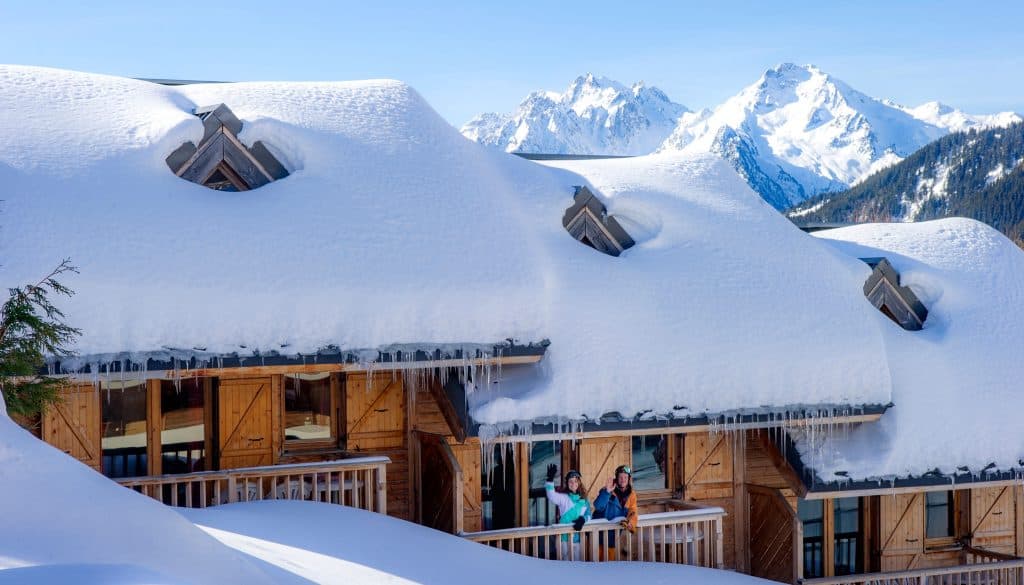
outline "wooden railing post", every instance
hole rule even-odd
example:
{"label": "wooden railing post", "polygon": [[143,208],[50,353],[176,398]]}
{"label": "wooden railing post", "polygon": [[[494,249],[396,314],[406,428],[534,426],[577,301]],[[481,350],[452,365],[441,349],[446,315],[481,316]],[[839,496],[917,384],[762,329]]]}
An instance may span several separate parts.
{"label": "wooden railing post", "polygon": [[377,485],[376,489],[377,511],[382,514],[387,514],[386,473],[386,463],[381,463],[377,465]]}
{"label": "wooden railing post", "polygon": [[722,517],[718,517],[714,519],[715,533],[715,551],[716,557],[714,567],[720,569],[724,569],[724,545],[722,521]]}

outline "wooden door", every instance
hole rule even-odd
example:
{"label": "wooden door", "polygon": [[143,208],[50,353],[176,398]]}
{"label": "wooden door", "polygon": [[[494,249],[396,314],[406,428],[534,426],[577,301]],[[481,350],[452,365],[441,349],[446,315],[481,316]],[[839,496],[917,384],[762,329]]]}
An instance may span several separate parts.
{"label": "wooden door", "polygon": [[974,488],[970,490],[970,523],[972,538],[971,544],[976,547],[1008,554],[1016,554],[1016,512],[1015,489],[1010,486],[988,488]]}
{"label": "wooden door", "polygon": [[579,469],[587,492],[590,496],[591,501],[597,497],[598,492],[605,484],[608,478],[613,478],[615,469],[621,465],[631,465],[631,437],[621,437],[582,439],[579,445]]}
{"label": "wooden door", "polygon": [[792,508],[778,489],[749,485],[747,489],[749,536],[750,574],[770,580],[792,583],[797,582],[797,546],[802,546],[802,542],[797,544],[796,515]]}
{"label": "wooden door", "polygon": [[61,401],[47,408],[42,418],[42,436],[46,442],[59,449],[98,471],[102,472],[101,414],[100,393],[95,385],[71,385],[60,391]]}
{"label": "wooden door", "polygon": [[273,465],[272,379],[268,377],[247,379],[221,379],[218,389],[218,427],[219,469],[227,469]]}
{"label": "wooden door", "polygon": [[[692,433],[684,435],[684,469],[683,474],[685,499],[701,500],[733,497],[733,461],[730,435],[726,433]],[[738,440],[742,440],[741,434]]]}
{"label": "wooden door", "polygon": [[884,572],[910,570],[918,567],[923,560],[924,548],[924,493],[884,495],[879,498],[879,531],[881,548],[880,570]]}

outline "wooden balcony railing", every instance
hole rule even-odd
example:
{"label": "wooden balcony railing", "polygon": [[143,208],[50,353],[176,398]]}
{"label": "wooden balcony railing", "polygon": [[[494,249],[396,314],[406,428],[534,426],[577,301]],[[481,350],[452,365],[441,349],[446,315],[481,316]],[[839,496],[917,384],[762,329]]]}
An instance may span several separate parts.
{"label": "wooden balcony railing", "polygon": [[878,573],[814,579],[806,579],[800,582],[805,585],[1024,585],[1024,559],[986,562],[979,564],[884,573]]}
{"label": "wooden balcony railing", "polygon": [[122,485],[171,506],[199,508],[237,502],[260,500],[305,500],[334,503],[386,514],[386,466],[391,460],[387,457],[364,457],[325,462],[307,463],[169,475],[115,479]]}
{"label": "wooden balcony railing", "polygon": [[571,525],[559,525],[505,529],[462,534],[465,538],[496,548],[538,558],[564,560],[595,561],[614,560],[676,563],[716,568],[723,568],[723,548],[722,529],[725,512],[721,508],[713,507],[640,515],[636,532],[632,535],[616,521],[593,520],[585,524],[581,531],[576,532]]}

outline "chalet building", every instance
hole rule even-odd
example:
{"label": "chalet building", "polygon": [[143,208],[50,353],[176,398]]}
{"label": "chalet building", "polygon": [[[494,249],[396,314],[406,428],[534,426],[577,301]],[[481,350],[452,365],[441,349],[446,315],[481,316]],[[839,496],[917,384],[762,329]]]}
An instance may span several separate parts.
{"label": "chalet building", "polygon": [[[78,357],[51,364],[48,372],[69,379],[62,399],[34,427],[41,439],[123,485],[170,505],[200,507],[265,498],[305,499],[366,508],[525,555],[599,562],[610,558],[613,539],[620,560],[684,563],[734,570],[789,583],[1019,583],[1024,564],[1024,492],[1015,471],[1024,465],[994,451],[985,470],[957,428],[921,433],[919,411],[958,409],[957,388],[974,378],[979,401],[1000,401],[1000,381],[985,368],[1013,374],[1016,361],[959,333],[976,327],[1006,341],[1013,329],[995,325],[1001,302],[972,288],[971,271],[944,258],[970,258],[1014,295],[1024,293],[1024,264],[1005,237],[965,219],[924,227],[851,228],[803,234],[756,197],[728,165],[716,157],[524,161],[468,143],[407,87],[398,83],[185,85],[173,88],[96,76],[73,80],[88,97],[55,104],[100,125],[111,83],[134,91],[118,109],[126,120],[162,119],[144,158],[106,125],[93,132],[110,142],[110,160],[87,168],[0,173],[13,189],[67,191],[68,213],[89,213],[91,199],[110,196],[133,210],[175,209],[174,218],[128,217],[118,246],[88,230],[54,224],[55,239],[13,225],[1,242],[14,249],[10,279],[25,279],[42,259],[67,245],[87,255],[66,314],[84,332]],[[635,534],[606,519],[586,523],[578,550],[556,545],[570,531],[543,494],[549,464],[579,471],[591,500],[618,465],[630,465],[641,514]],[[50,225],[49,202],[12,196],[12,208],[30,225]],[[976,255],[949,252],[980,241]],[[984,458],[999,442],[978,440]],[[939,450],[922,451],[922,435]]]}

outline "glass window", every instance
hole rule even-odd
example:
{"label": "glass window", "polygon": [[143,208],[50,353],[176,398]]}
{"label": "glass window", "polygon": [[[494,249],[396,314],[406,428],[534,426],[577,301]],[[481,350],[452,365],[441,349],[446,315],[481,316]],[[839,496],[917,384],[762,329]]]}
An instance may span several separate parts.
{"label": "glass window", "polygon": [[557,487],[568,470],[562,468],[562,443],[558,441],[546,441],[531,444],[529,456],[529,481],[530,488],[528,505],[529,509],[529,522],[531,526],[545,526],[557,523],[557,508],[547,500],[544,487],[548,466],[553,463],[559,468],[559,476],[554,479]]}
{"label": "glass window", "polygon": [[481,467],[482,475],[481,481],[482,491],[482,525],[483,531],[515,527],[515,446],[511,444],[495,445],[489,455],[485,452]]}
{"label": "glass window", "polygon": [[804,578],[815,578],[824,576],[823,553],[824,506],[822,500],[806,500],[800,499],[798,503],[798,515],[803,525],[803,540]]}
{"label": "glass window", "polygon": [[667,435],[644,435],[632,437],[632,478],[634,487],[638,490],[650,490],[665,489],[667,485]]}
{"label": "glass window", "polygon": [[334,435],[331,417],[331,406],[330,373],[289,376],[285,378],[285,439],[290,440],[329,439]]}
{"label": "glass window", "polygon": [[944,538],[954,536],[953,497],[953,491],[926,492],[926,538]]}
{"label": "glass window", "polygon": [[102,439],[101,437],[103,473],[112,478],[146,476],[148,472],[146,433],[146,381],[111,381],[101,383]]}
{"label": "glass window", "polygon": [[860,573],[860,513],[859,498],[851,497],[849,498],[838,498],[833,501],[834,529],[834,575],[848,575]]}
{"label": "glass window", "polygon": [[177,380],[161,380],[161,471],[165,474],[187,473],[206,470],[204,399],[204,379],[196,378],[188,378]]}

